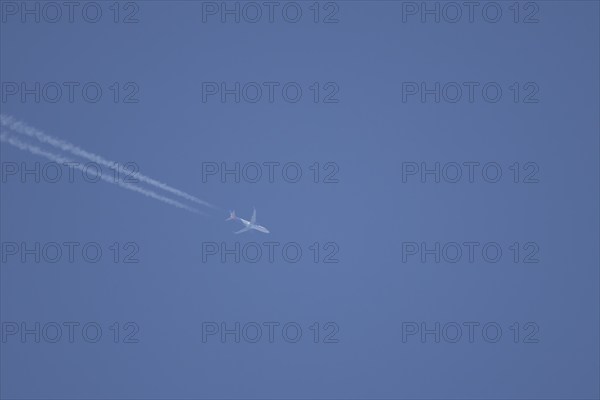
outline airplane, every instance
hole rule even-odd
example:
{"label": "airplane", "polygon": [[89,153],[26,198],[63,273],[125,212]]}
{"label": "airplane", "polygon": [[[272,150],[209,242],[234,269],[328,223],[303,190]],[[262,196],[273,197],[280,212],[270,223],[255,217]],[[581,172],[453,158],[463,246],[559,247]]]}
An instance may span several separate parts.
{"label": "airplane", "polygon": [[260,225],[256,225],[256,209],[254,209],[252,216],[250,221],[245,220],[236,216],[235,211],[230,211],[230,216],[225,221],[234,220],[238,220],[246,226],[244,228],[234,233],[237,234],[245,232],[253,229],[259,231],[263,233],[271,233],[268,229]]}

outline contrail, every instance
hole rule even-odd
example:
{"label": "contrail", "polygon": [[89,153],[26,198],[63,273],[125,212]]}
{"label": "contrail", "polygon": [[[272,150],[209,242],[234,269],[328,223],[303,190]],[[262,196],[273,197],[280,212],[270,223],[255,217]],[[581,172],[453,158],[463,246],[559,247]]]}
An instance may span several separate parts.
{"label": "contrail", "polygon": [[[84,172],[85,167],[78,163],[74,163],[70,160],[53,153],[44,150],[38,147],[21,141],[13,137],[9,136],[5,131],[0,134],[0,141],[8,143],[22,150],[31,152],[33,154],[45,157],[59,164],[69,163],[73,163],[76,168]],[[117,184],[117,185],[126,189],[134,191],[155,199],[167,204],[198,214],[205,214],[196,209],[164,196],[158,194],[154,192],[132,184],[115,180],[101,174],[100,173],[100,178],[109,183]]]}
{"label": "contrail", "polygon": [[[93,153],[87,151],[71,143],[51,136],[12,117],[4,114],[0,114],[0,124],[17,133],[32,137],[43,143],[45,143],[70,153],[76,156],[84,158],[96,163],[112,168],[116,167],[119,172],[123,171],[127,173],[131,173],[129,169],[124,169],[122,165],[116,162],[111,161]],[[192,202],[216,209],[217,207],[194,196],[137,172],[133,175],[141,181],[181,197]]]}

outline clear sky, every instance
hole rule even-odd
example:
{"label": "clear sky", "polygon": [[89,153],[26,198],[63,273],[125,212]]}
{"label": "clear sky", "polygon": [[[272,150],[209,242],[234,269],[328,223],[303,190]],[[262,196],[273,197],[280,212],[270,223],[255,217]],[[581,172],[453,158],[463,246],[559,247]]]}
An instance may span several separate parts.
{"label": "clear sky", "polygon": [[[0,34],[1,112],[109,160],[135,167],[145,175],[214,205],[213,209],[140,181],[142,186],[204,212],[199,215],[103,181],[89,182],[75,169],[72,183],[64,166],[57,183],[48,160],[2,141],[0,306],[2,326],[0,395],[4,398],[599,398],[599,289],[599,3],[594,1],[481,2],[472,9],[459,3],[366,1],[252,3],[183,1],[85,2],[74,8],[2,0]],[[242,224],[224,221],[231,209],[247,220],[256,206],[257,222],[271,231],[233,234]],[[3,126],[12,137],[79,162],[87,160]],[[71,263],[66,243],[76,243]],[[63,255],[52,263],[57,242]],[[115,171],[104,167],[101,172],[110,179]]]}

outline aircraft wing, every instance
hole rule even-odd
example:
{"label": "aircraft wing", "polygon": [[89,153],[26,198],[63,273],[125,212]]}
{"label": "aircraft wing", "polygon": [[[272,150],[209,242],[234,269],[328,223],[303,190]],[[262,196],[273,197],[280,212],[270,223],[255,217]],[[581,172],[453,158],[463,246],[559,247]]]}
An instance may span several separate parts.
{"label": "aircraft wing", "polygon": [[256,209],[254,209],[253,212],[251,219],[251,224],[255,224],[256,222]]}
{"label": "aircraft wing", "polygon": [[246,227],[236,232],[233,233],[238,234],[251,230],[250,229],[252,228],[248,227]]}

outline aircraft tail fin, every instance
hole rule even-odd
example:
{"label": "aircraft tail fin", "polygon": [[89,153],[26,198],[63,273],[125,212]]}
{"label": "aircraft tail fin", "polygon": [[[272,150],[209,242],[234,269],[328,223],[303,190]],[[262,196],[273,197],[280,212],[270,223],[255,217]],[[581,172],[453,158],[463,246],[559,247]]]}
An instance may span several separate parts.
{"label": "aircraft tail fin", "polygon": [[226,220],[226,221],[233,220],[237,219],[237,217],[235,213],[235,211],[230,211],[230,215]]}

